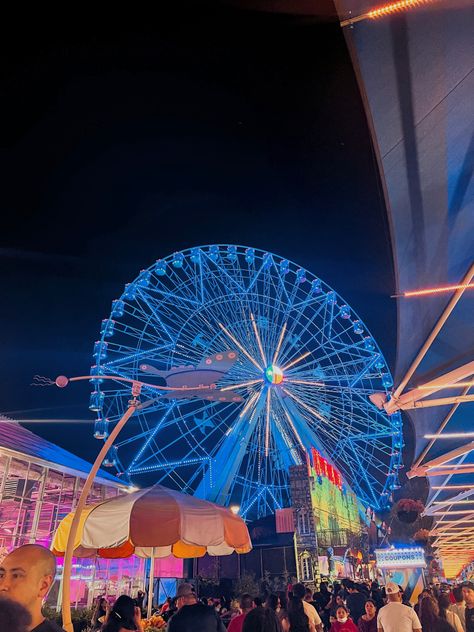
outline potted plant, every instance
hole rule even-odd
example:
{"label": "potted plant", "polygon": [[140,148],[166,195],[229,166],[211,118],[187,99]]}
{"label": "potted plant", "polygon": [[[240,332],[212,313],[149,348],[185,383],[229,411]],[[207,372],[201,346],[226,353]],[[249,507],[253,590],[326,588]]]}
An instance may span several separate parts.
{"label": "potted plant", "polygon": [[406,498],[398,501],[396,508],[398,519],[401,521],[409,524],[415,522],[418,518],[420,514],[424,511],[424,506],[421,501],[408,498]]}

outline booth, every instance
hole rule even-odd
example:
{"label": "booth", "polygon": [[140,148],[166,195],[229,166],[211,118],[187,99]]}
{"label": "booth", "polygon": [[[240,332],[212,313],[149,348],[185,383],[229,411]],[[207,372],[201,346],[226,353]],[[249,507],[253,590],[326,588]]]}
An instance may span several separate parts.
{"label": "booth", "polygon": [[379,549],[375,550],[377,567],[381,570],[386,584],[390,581],[395,583],[401,586],[404,592],[405,598],[413,604],[416,603],[420,594],[425,587],[425,576],[426,562],[424,549],[420,547],[408,547],[404,548],[399,548]]}

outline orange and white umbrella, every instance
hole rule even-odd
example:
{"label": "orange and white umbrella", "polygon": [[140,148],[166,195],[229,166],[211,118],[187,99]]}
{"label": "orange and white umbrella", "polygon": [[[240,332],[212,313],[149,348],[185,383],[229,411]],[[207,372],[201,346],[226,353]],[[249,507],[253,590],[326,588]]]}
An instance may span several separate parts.
{"label": "orange and white umbrella", "polygon": [[[162,558],[171,555],[180,558],[200,557],[207,553],[215,556],[249,552],[252,547],[247,527],[242,519],[228,509],[158,485],[114,498],[85,508],[82,512],[74,546],[74,557],[126,558],[133,554],[142,557]],[[58,556],[64,555],[74,513],[70,513],[61,522],[55,534],[52,546],[53,553]]]}

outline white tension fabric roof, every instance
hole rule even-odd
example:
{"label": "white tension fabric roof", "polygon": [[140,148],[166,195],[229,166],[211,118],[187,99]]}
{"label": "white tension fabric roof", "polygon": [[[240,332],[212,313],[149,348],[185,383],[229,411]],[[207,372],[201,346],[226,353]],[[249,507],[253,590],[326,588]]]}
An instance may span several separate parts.
{"label": "white tension fabric roof", "polygon": [[474,15],[470,2],[462,0],[408,0],[392,3],[356,0],[336,0],[336,5],[364,100],[383,186],[391,230],[397,287],[386,289],[400,295],[412,290],[461,285],[465,287],[435,293],[398,297],[398,342],[394,398],[384,406],[389,410],[407,410],[416,433],[415,461],[408,474],[409,478],[427,476],[431,485],[426,514],[434,516],[432,535],[448,577],[455,577],[463,566],[474,559],[474,316],[474,289],[468,286],[474,284],[474,98],[473,45]]}

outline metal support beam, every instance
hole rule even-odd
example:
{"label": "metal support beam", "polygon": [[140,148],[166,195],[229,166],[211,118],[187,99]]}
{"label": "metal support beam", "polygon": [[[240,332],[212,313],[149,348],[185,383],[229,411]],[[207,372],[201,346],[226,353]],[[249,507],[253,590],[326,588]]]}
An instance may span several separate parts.
{"label": "metal support beam", "polygon": [[[432,475],[434,474],[428,474],[428,470],[434,469],[438,466],[443,465],[460,456],[462,456],[470,452],[474,449],[474,441],[473,441],[448,452],[420,466],[412,468],[412,469],[406,473],[408,478],[413,478],[423,476]],[[470,468],[462,468],[465,473]],[[455,464],[453,464],[453,469],[455,469]],[[449,474],[446,470],[444,473]]]}

